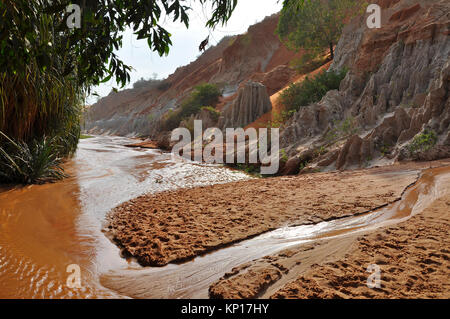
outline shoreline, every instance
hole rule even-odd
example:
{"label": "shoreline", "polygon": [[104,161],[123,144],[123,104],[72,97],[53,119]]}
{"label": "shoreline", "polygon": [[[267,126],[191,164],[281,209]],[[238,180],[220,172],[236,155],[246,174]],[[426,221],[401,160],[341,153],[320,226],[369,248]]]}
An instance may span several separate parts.
{"label": "shoreline", "polygon": [[[122,249],[125,257],[131,257],[137,260],[141,266],[161,267],[171,264],[180,264],[278,228],[289,226],[315,224],[324,221],[362,214],[397,201],[417,179],[418,173],[427,168],[450,165],[449,159],[431,162],[413,162],[361,170],[310,174],[286,177],[286,176],[237,182],[190,189],[185,189],[141,196],[117,207],[109,214],[104,231],[106,236]],[[281,270],[272,270],[268,272],[256,273],[252,270],[248,280],[252,281],[259,276],[270,278],[269,282],[278,280],[271,278]],[[342,240],[342,247],[326,248],[324,251],[348,249],[356,240],[355,236]],[[265,292],[264,285],[270,286],[274,284],[263,283],[257,294],[243,295],[242,297],[272,297]],[[211,293],[212,297],[227,297],[227,293]],[[311,253],[308,249],[302,256],[311,257]],[[232,293],[231,298],[240,298]],[[231,275],[224,275],[226,281]],[[299,185],[304,186],[300,191]],[[254,264],[259,267],[256,260]]]}
{"label": "shoreline", "polygon": [[159,266],[186,261],[209,252],[281,227],[312,224],[337,218],[360,214],[398,200],[406,187],[416,181],[419,170],[409,165],[399,167],[384,167],[363,170],[312,174],[264,179],[256,179],[189,189],[182,189],[154,194],[144,195],[122,204],[111,211],[108,215],[104,231],[113,242],[121,248],[124,256],[135,258],[143,266]]}
{"label": "shoreline", "polygon": [[[360,236],[353,237],[347,252],[323,262],[314,264],[306,271],[297,275],[294,280],[279,285],[265,297],[278,299],[319,298],[422,298],[433,298],[446,299],[450,298],[450,286],[447,281],[450,274],[450,239],[448,235],[450,220],[448,214],[450,207],[450,191],[436,200],[421,213],[413,216],[406,222],[384,227]],[[373,289],[366,287],[367,279],[371,273],[367,270],[370,265],[378,265],[380,272],[380,286]]]}

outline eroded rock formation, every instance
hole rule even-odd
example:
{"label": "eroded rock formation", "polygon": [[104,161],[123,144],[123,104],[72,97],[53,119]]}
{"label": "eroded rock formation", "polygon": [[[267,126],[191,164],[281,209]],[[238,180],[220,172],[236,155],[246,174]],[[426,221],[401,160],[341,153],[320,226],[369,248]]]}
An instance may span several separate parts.
{"label": "eroded rock formation", "polygon": [[[297,156],[298,149],[306,145],[313,149],[320,147],[327,149],[328,153],[318,157],[310,163],[312,167],[327,167],[339,169],[367,166],[380,160],[390,162],[396,159],[421,158],[433,159],[450,156],[449,132],[450,116],[449,88],[450,58],[450,3],[446,1],[425,1],[411,5],[411,1],[384,1],[383,19],[384,23],[381,29],[368,29],[363,18],[346,27],[336,50],[336,57],[330,69],[349,68],[349,72],[341,84],[340,91],[330,91],[320,102],[301,109],[286,126],[281,138],[282,147],[286,148],[292,156]],[[419,152],[413,156],[408,149],[412,139],[426,129],[434,132],[437,137],[436,145],[427,151],[428,156]],[[329,143],[327,134],[345,120],[353,124],[354,133],[347,136],[342,131],[342,138],[337,143]]]}
{"label": "eroded rock formation", "polygon": [[219,127],[226,128],[244,127],[253,122],[261,116],[272,109],[272,105],[265,86],[260,83],[249,81],[239,89],[237,99],[231,104],[226,107],[223,112],[223,116],[219,123]]}

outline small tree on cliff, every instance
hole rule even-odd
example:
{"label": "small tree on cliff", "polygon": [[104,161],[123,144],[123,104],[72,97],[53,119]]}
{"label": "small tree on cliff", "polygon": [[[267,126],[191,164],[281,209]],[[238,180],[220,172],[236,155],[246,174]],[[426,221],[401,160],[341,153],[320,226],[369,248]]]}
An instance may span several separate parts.
{"label": "small tree on cliff", "polygon": [[334,46],[338,41],[344,26],[347,21],[357,14],[362,12],[365,1],[361,0],[285,0],[277,28],[277,32],[281,40],[287,44],[290,48],[297,49],[302,48],[308,50],[310,54],[316,55],[328,47],[331,59],[334,59]]}

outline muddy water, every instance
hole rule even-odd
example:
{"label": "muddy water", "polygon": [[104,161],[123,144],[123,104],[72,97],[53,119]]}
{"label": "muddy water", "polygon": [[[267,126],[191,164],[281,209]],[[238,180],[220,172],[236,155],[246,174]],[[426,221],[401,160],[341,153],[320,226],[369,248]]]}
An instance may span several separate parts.
{"label": "muddy water", "polygon": [[[75,157],[65,166],[71,177],[59,183],[0,190],[0,298],[92,298],[123,297],[122,295],[102,286],[99,279],[101,274],[114,269],[128,269],[128,263],[119,256],[118,249],[101,232],[102,224],[108,211],[119,204],[145,193],[154,192],[183,187],[198,186],[249,178],[245,175],[220,167],[173,161],[169,155],[156,150],[129,149],[122,145],[133,142],[125,138],[98,137],[81,141]],[[79,265],[81,269],[81,289],[71,289],[66,285],[69,274],[66,267],[73,264]]]}
{"label": "muddy water", "polygon": [[403,221],[420,212],[445,193],[450,192],[450,167],[444,167],[426,170],[415,185],[409,188],[403,195],[401,200],[381,209],[369,213],[316,224],[282,228],[242,242],[227,248],[221,249],[181,265],[171,265],[161,268],[153,268],[143,269],[138,266],[112,271],[102,276],[102,284],[131,297],[140,298],[207,298],[209,286],[233,268],[245,263],[280,251],[287,248],[306,243],[343,236],[347,236]]}

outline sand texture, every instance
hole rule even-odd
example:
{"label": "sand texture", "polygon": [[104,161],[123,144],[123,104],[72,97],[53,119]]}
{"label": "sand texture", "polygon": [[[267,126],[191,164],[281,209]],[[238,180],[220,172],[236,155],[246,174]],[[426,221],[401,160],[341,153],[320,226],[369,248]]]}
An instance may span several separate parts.
{"label": "sand texture", "polygon": [[125,255],[135,257],[142,266],[162,266],[172,262],[184,261],[204,253],[283,226],[310,224],[351,215],[368,211],[399,199],[405,188],[416,181],[419,171],[407,167],[397,168],[379,168],[349,172],[321,173],[288,177],[281,177],[266,179],[258,179],[227,184],[166,192],[141,196],[114,209],[110,216],[106,231],[109,237],[121,247]]}

